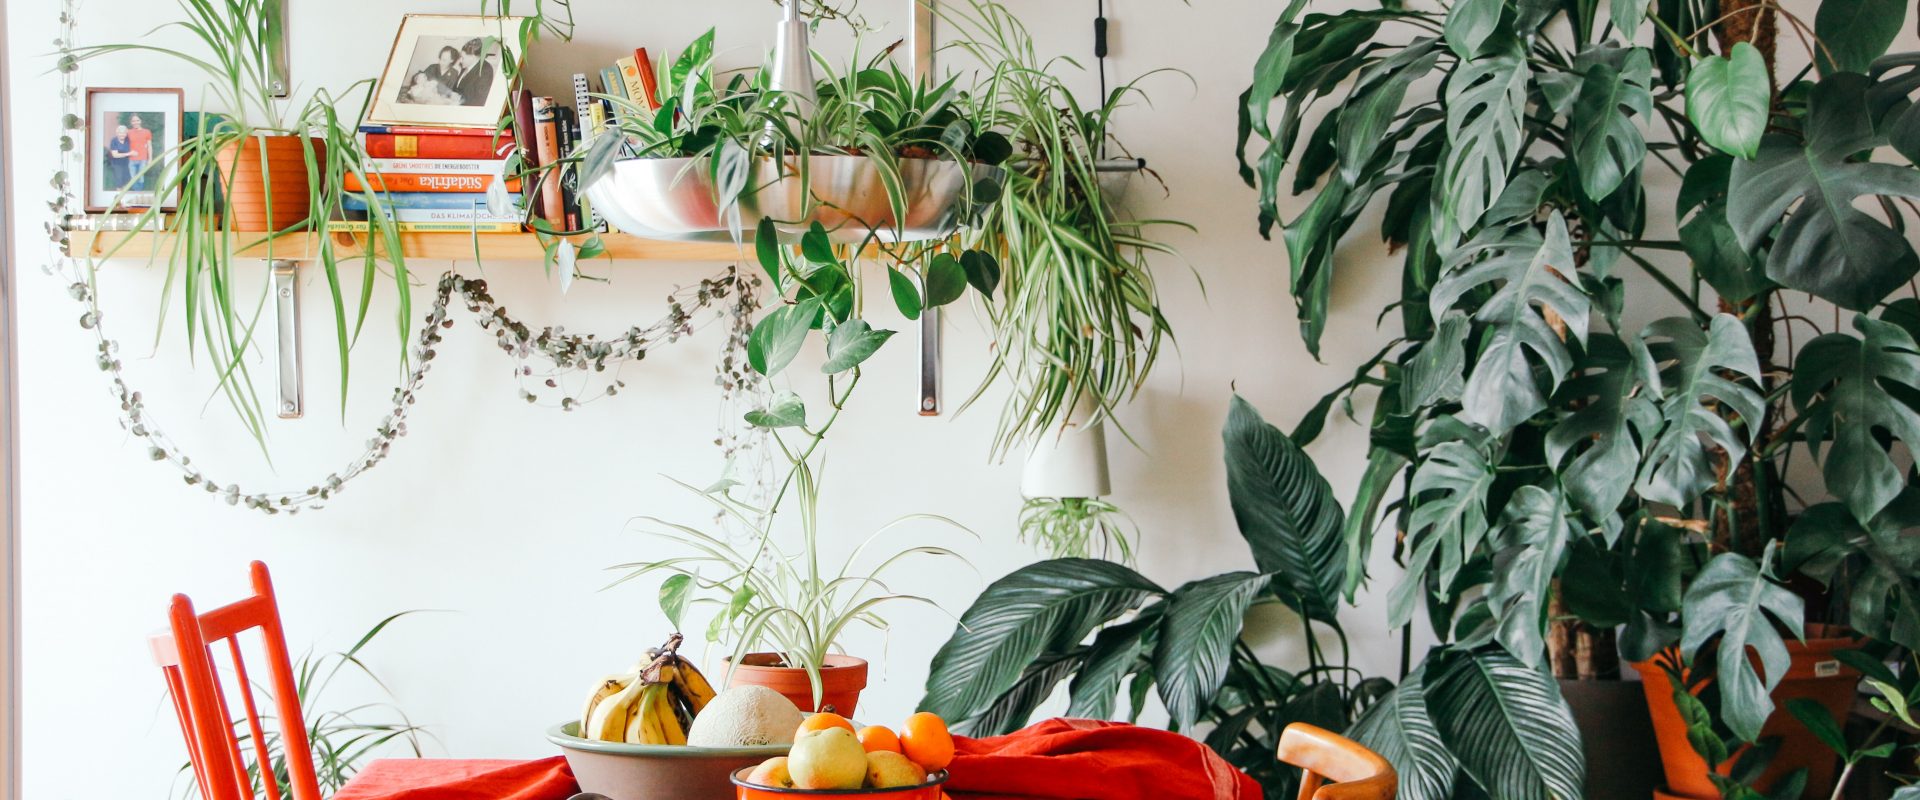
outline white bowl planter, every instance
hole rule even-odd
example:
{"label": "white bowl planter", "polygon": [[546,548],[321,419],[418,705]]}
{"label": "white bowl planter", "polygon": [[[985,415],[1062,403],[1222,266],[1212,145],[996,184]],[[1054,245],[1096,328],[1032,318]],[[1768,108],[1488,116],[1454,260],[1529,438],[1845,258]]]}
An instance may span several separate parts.
{"label": "white bowl planter", "polygon": [[1022,494],[1030,498],[1094,498],[1111,494],[1111,487],[1103,418],[1095,419],[1097,406],[1091,397],[1082,396],[1061,425],[1053,429],[1034,444],[1025,464],[1022,479]]}

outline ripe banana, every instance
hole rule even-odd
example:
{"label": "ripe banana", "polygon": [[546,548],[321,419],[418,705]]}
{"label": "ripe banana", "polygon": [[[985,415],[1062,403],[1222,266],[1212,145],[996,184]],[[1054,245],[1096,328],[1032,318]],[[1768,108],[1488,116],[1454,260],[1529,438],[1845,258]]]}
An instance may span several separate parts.
{"label": "ripe banana", "polygon": [[635,679],[636,675],[632,674],[610,675],[598,683],[586,703],[581,715],[579,729],[582,736],[586,738],[593,710],[604,700],[621,692]]}
{"label": "ripe banana", "polygon": [[692,662],[676,652],[682,638],[676,632],[662,648],[649,649],[647,659],[637,664],[631,672],[607,677],[595,684],[581,715],[580,735],[584,738],[615,742],[685,745],[686,730],[716,694],[711,684]]}
{"label": "ripe banana", "polygon": [[645,687],[624,732],[624,742],[631,744],[648,744],[653,745],[668,744],[668,734],[662,723],[660,711],[669,691],[667,684],[653,683]]}
{"label": "ripe banana", "polygon": [[617,694],[601,700],[588,717],[588,723],[582,734],[583,738],[617,742],[624,741],[625,733],[634,715],[641,707],[638,703],[649,686],[636,679],[632,681]]}
{"label": "ripe banana", "polygon": [[674,658],[676,668],[673,681],[677,694],[685,701],[691,714],[696,715],[701,712],[717,693],[701,672],[688,660],[676,654]]}

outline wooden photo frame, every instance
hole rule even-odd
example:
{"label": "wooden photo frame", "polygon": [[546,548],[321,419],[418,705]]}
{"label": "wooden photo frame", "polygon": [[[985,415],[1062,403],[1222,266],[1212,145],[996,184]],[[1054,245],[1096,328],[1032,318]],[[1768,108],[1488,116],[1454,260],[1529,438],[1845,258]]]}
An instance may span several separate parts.
{"label": "wooden photo frame", "polygon": [[518,36],[524,17],[410,14],[403,17],[386,67],[380,75],[366,122],[377,125],[480,129],[495,129],[506,109],[509,89],[507,62],[518,64],[522,52]]}
{"label": "wooden photo frame", "polygon": [[184,90],[176,88],[136,88],[88,87],[85,99],[85,170],[84,205],[87,213],[141,212],[157,206],[163,211],[175,211],[179,191],[165,191],[172,182],[172,167],[169,158],[185,138]]}

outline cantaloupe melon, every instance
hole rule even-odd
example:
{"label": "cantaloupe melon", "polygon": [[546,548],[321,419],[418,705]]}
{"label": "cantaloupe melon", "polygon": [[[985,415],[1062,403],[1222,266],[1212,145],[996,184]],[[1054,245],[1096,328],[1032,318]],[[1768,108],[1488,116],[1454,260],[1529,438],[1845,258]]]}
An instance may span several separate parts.
{"label": "cantaloupe melon", "polygon": [[769,688],[755,684],[729,688],[719,693],[696,717],[687,736],[687,745],[706,747],[737,747],[792,743],[804,716],[790,700]]}

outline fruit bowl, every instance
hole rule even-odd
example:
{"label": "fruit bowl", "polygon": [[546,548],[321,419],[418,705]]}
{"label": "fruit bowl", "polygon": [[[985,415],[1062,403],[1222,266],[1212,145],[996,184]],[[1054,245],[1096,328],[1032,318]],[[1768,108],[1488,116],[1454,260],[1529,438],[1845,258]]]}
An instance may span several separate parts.
{"label": "fruit bowl", "polygon": [[944,793],[941,787],[949,777],[947,771],[942,770],[929,774],[925,783],[902,787],[843,790],[813,790],[762,786],[747,782],[746,777],[752,770],[752,766],[731,772],[731,780],[737,791],[736,800],[798,800],[804,798],[819,800],[826,798],[859,798],[863,800],[940,800]]}
{"label": "fruit bowl", "polygon": [[627,744],[584,739],[578,736],[579,722],[573,721],[548,728],[547,739],[562,749],[582,791],[602,794],[614,800],[728,800],[736,795],[728,780],[735,771],[752,767],[769,758],[786,754],[791,746],[784,744],[736,748]]}

